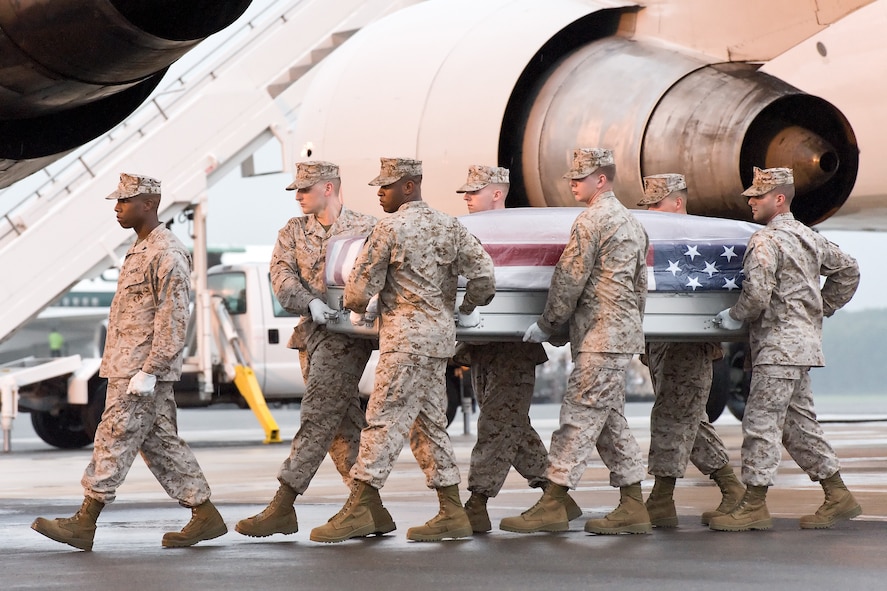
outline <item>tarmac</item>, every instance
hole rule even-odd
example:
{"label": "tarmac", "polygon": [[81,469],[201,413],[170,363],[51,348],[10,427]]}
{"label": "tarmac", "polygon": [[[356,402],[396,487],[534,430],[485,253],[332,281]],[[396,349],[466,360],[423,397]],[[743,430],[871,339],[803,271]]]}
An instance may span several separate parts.
{"label": "tarmac", "polygon": [[[212,487],[214,500],[230,528],[228,535],[184,549],[162,549],[162,532],[180,529],[191,515],[165,494],[138,458],[114,502],[101,513],[93,552],[82,552],[50,540],[29,529],[34,517],[70,516],[83,500],[79,481],[91,450],[62,451],[47,446],[32,433],[26,415],[20,415],[14,426],[11,454],[0,454],[0,585],[3,590],[138,590],[369,589],[653,589],[658,590],[741,589],[766,585],[781,589],[841,588],[883,590],[887,572],[887,396],[868,397],[835,396],[818,401],[820,418],[842,461],[842,475],[864,509],[861,516],[826,530],[800,530],[796,520],[822,503],[822,491],[785,455],[777,480],[767,497],[775,527],[763,532],[717,533],[700,524],[699,515],[717,505],[720,491],[692,466],[678,483],[675,496],[680,522],[678,529],[657,529],[646,535],[595,536],[583,532],[584,520],[606,514],[618,501],[618,491],[608,486],[608,473],[595,452],[580,486],[571,493],[585,512],[566,533],[521,535],[498,530],[498,520],[529,508],[540,496],[513,470],[501,494],[488,502],[494,530],[487,534],[441,543],[407,542],[405,530],[430,518],[437,512],[436,496],[427,487],[409,449],[405,450],[380,494],[398,526],[391,534],[330,545],[311,542],[307,535],[339,510],[349,493],[328,458],[307,491],[296,503],[301,530],[297,534],[257,539],[241,536],[232,529],[237,520],[260,511],[277,490],[276,471],[288,452],[288,443],[264,445],[262,431],[249,411],[234,409],[189,409],[180,411],[180,432],[192,445]],[[463,478],[462,496],[468,498],[464,487],[475,430],[474,417],[466,423],[459,414],[450,430]],[[625,413],[643,450],[649,445],[649,403],[629,403]],[[733,466],[738,466],[742,432],[738,420],[726,415],[714,423],[729,449]],[[534,405],[532,421],[546,443],[557,426],[558,405]],[[298,408],[271,409],[287,442],[298,428]],[[653,485],[651,479],[644,481],[645,496]]]}

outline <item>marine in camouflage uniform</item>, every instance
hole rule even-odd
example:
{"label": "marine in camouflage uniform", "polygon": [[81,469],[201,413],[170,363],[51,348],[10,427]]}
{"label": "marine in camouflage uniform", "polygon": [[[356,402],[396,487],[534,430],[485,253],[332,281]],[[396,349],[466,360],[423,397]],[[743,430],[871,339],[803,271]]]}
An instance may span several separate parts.
{"label": "marine in camouflage uniform", "polygon": [[380,175],[369,184],[380,187],[379,194],[384,211],[393,214],[377,223],[355,263],[345,288],[344,307],[363,313],[371,297],[378,294],[380,318],[379,338],[380,358],[367,414],[368,426],[361,435],[360,452],[351,474],[355,481],[352,493],[342,510],[325,525],[312,530],[311,540],[334,543],[370,533],[377,527],[371,508],[378,501],[378,491],[384,484],[409,434],[411,449],[426,477],[427,486],[437,490],[441,508],[439,514],[423,526],[410,528],[406,538],[419,541],[432,541],[469,536],[473,532],[458,495],[459,472],[446,428],[445,364],[455,351],[455,325],[454,312],[458,276],[467,278],[464,299],[459,309],[460,317],[472,314],[477,306],[489,304],[495,292],[492,261],[480,244],[455,218],[434,210],[421,200],[421,161],[383,158]]}
{"label": "marine in camouflage uniform", "polygon": [[148,467],[169,496],[192,509],[192,520],[182,531],[164,534],[163,545],[170,547],[187,546],[222,535],[227,531],[224,522],[210,501],[210,488],[191,449],[178,435],[173,385],[181,376],[186,327],[189,318],[191,261],[187,248],[156,218],[160,198],[160,182],[153,178],[123,173],[117,190],[106,198],[118,201],[115,208],[120,226],[135,229],[138,238],[126,254],[111,307],[100,376],[108,379],[105,409],[95,435],[93,454],[81,480],[85,495],[83,506],[72,518],[51,520],[38,518],[32,527],[44,535],[82,549],[92,549],[96,518],[104,505],[113,502],[136,455],[141,454]]}
{"label": "marine in camouflage uniform", "polygon": [[[642,359],[649,367],[655,398],[650,418],[651,436],[647,471],[655,477],[654,486],[645,504],[654,527],[674,527],[679,524],[673,496],[676,479],[684,477],[687,465],[691,461],[702,473],[711,477],[721,489],[722,499],[717,509],[703,513],[702,522],[707,525],[712,516],[729,512],[740,500],[745,490],[728,463],[729,457],[725,446],[706,416],[706,406],[712,382],[712,361],[722,358],[723,352],[719,342],[648,342]],[[644,196],[636,205],[654,211],[687,215],[688,192],[685,178],[682,174],[668,173],[644,177]]]}
{"label": "marine in camouflage uniform", "polygon": [[620,488],[620,506],[604,518],[588,520],[584,529],[591,533],[641,533],[650,531],[651,525],[641,497],[641,481],[645,478],[642,453],[624,418],[625,371],[633,355],[643,351],[644,341],[642,319],[646,296],[646,257],[648,242],[645,230],[618,200],[611,190],[615,167],[612,152],[606,149],[582,148],[574,151],[573,166],[566,176],[577,200],[589,206],[575,220],[567,243],[552,276],[547,302],[542,316],[526,332],[523,340],[538,341],[547,339],[559,325],[569,322],[569,335],[575,367],[570,375],[560,414],[560,428],[553,434],[549,454],[549,485],[538,503],[520,516],[504,518],[499,526],[503,529],[523,533],[538,531],[563,531],[569,528],[565,500],[567,489],[575,488],[584,473],[592,447],[596,447],[610,471],[610,485]]}
{"label": "marine in camouflage uniform", "polygon": [[[720,313],[716,319],[726,328],[735,329],[748,322],[752,380],[743,420],[742,479],[747,485],[747,491],[738,507],[729,514],[712,518],[711,529],[726,531],[770,528],[773,524],[765,501],[767,489],[772,485],[781,459],[781,443],[800,467],[815,481],[819,481],[825,493],[825,501],[815,514],[802,517],[799,525],[807,530],[831,527],[837,520],[855,517],[861,513],[861,508],[844,484],[839,472],[839,461],[816,418],[808,368],[824,365],[821,343],[822,316],[830,316],[850,300],[859,283],[859,270],[855,260],[819,234],[797,221],[791,213],[790,206],[794,194],[793,173],[789,168],[755,169],[753,185],[745,192],[755,220],[767,225],[751,237],[743,261],[744,279],[740,297],[733,307]],[[820,287],[820,276],[826,277]]]}
{"label": "marine in camouflage uniform", "polygon": [[[473,389],[478,404],[477,439],[471,454],[468,483],[471,495],[465,505],[474,533],[488,532],[492,528],[487,509],[487,499],[498,495],[512,465],[527,480],[530,488],[545,487],[548,483],[546,475],[548,464],[546,447],[530,422],[529,412],[534,390],[536,366],[547,361],[548,357],[541,343],[491,343],[478,344],[459,343],[454,361],[469,366]],[[456,192],[463,194],[470,213],[504,210],[509,188],[509,172],[508,168],[471,165],[466,182]],[[572,502],[570,513],[573,519],[581,514],[581,510]]]}
{"label": "marine in camouflage uniform", "polygon": [[[326,327],[327,316],[334,313],[326,304],[326,289],[324,279],[327,244],[333,236],[369,234],[376,222],[376,218],[349,210],[343,206],[339,194],[340,181],[338,165],[323,161],[305,161],[296,164],[296,179],[286,190],[294,190],[305,215],[291,218],[280,231],[272,255],[270,270],[273,289],[284,310],[302,316],[288,343],[289,347],[299,350],[306,390],[300,406],[300,426],[292,441],[290,453],[279,469],[277,477],[280,485],[274,498],[261,513],[238,522],[235,529],[244,535],[262,537],[277,533],[290,534],[298,531],[297,517],[293,506],[296,496],[304,493],[328,451],[345,484],[351,486],[350,470],[357,456],[361,430],[367,425],[360,405],[358,384],[374,347],[372,341],[329,331]],[[394,525],[389,515],[384,524],[393,531]]]}

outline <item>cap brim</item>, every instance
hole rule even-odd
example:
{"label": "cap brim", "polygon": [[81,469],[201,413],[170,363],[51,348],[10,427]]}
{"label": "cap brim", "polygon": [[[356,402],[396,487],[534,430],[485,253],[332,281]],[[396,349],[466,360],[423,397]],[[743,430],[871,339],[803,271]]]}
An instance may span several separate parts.
{"label": "cap brim", "polygon": [[740,195],[749,197],[756,196],[760,196],[765,194],[771,191],[777,187],[766,188],[762,187],[757,187],[751,186]]}
{"label": "cap brim", "polygon": [[368,185],[373,186],[386,186],[395,183],[403,177],[383,177],[380,175],[375,178],[368,183]]}
{"label": "cap brim", "polygon": [[115,200],[133,198],[144,193],[139,192],[131,194],[125,194],[116,190],[104,198],[107,200]]}
{"label": "cap brim", "polygon": [[491,183],[467,183],[455,191],[458,193],[464,193],[468,192],[477,191],[485,187]]}

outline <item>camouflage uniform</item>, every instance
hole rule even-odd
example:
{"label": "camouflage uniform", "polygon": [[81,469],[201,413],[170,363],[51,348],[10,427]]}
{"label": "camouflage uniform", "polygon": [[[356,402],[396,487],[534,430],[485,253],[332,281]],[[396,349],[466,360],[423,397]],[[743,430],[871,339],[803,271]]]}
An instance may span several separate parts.
{"label": "camouflage uniform", "polygon": [[282,306],[288,311],[302,316],[287,346],[299,349],[306,391],[301,403],[300,427],[293,439],[289,455],[279,470],[278,480],[302,495],[328,452],[345,483],[350,485],[350,470],[357,456],[361,431],[366,424],[364,413],[360,407],[358,385],[373,348],[371,341],[332,332],[312,321],[308,305],[315,297],[326,301],[324,277],[326,248],[331,236],[368,234],[377,220],[373,217],[343,209],[330,229],[325,230],[314,215],[292,218],[279,232],[271,260],[271,276],[273,289]]}
{"label": "camouflage uniform", "polygon": [[530,422],[529,411],[534,390],[536,365],[547,361],[547,356],[542,345],[537,343],[500,343],[494,342],[481,345],[460,345],[467,357],[466,362],[470,364],[472,384],[480,410],[477,426],[477,442],[472,450],[467,489],[494,498],[502,488],[512,464],[533,488],[542,486],[548,481],[545,475],[548,466],[547,449]]}
{"label": "camouflage uniform", "polygon": [[[210,499],[210,488],[191,449],[177,434],[176,408],[173,395],[173,383],[180,378],[190,302],[190,256],[179,240],[162,225],[158,225],[145,240],[136,242],[127,252],[110,309],[109,324],[99,376],[109,378],[105,410],[96,432],[93,454],[81,481],[87,496],[106,504],[113,501],[138,451],[165,491],[184,506],[195,507]],[[157,382],[153,395],[147,396],[126,393],[130,378],[140,370],[156,376]]]}
{"label": "camouflage uniform", "polygon": [[645,478],[642,453],[624,418],[625,370],[633,355],[644,350],[642,319],[646,296],[646,256],[648,241],[645,230],[609,190],[600,195],[574,222],[568,242],[553,274],[545,309],[537,324],[545,332],[553,334],[557,326],[569,321],[569,332],[575,367],[569,378],[560,416],[560,428],[553,434],[549,455],[549,481],[575,489],[586,467],[591,446],[595,445],[611,472],[610,485],[619,487],[638,483]]}
{"label": "camouflage uniform", "polygon": [[431,209],[424,201],[410,201],[401,205],[397,211],[377,224],[356,261],[345,288],[344,307],[359,312],[364,311],[371,296],[379,294],[380,327],[379,332],[380,358],[375,377],[375,387],[367,412],[368,427],[362,432],[360,453],[351,473],[354,478],[379,489],[383,486],[409,431],[411,448],[425,475],[429,487],[439,489],[460,483],[460,479],[446,425],[445,363],[455,352],[455,300],[458,275],[467,278],[466,292],[460,311],[468,313],[492,300],[495,290],[492,261],[480,244],[455,218]]}
{"label": "camouflage uniform", "polygon": [[651,342],[646,344],[646,357],[656,398],[651,413],[651,438],[647,472],[656,476],[680,478],[684,475],[689,460],[704,474],[709,475],[728,464],[729,458],[724,444],[704,414],[712,380],[712,361],[723,356],[719,343],[675,342]]}
{"label": "camouflage uniform", "polygon": [[[742,479],[749,486],[772,486],[781,458],[780,441],[803,470],[815,481],[826,479],[839,471],[839,461],[816,419],[808,372],[810,367],[824,365],[821,347],[822,316],[830,316],[850,300],[858,285],[859,275],[857,262],[819,234],[797,221],[790,212],[776,216],[750,239],[743,263],[745,278],[739,299],[729,312],[734,319],[748,322],[752,369],[751,388],[743,420]],[[827,277],[820,289],[820,275]]]}

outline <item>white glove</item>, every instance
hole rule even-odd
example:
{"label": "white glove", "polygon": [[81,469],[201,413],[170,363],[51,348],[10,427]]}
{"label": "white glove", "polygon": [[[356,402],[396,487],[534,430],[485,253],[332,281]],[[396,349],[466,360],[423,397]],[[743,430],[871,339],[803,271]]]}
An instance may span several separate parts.
{"label": "white glove", "polygon": [[744,322],[733,318],[730,314],[730,309],[725,309],[718,313],[712,322],[727,330],[738,330],[742,328],[744,324]]}
{"label": "white glove", "polygon": [[308,306],[311,313],[312,319],[316,324],[326,324],[328,320],[337,316],[337,312],[331,308],[319,298],[315,298],[309,302]]}
{"label": "white glove", "polygon": [[368,302],[366,310],[363,316],[365,324],[372,324],[379,315],[379,298],[377,293],[376,295],[372,296]]}
{"label": "white glove", "polygon": [[471,313],[467,314],[461,312],[457,312],[457,326],[466,328],[475,327],[480,323],[480,314],[479,309],[475,308]]}
{"label": "white glove", "polygon": [[141,370],[131,378],[126,391],[127,394],[136,394],[139,396],[148,396],[153,395],[157,380],[155,375],[146,373]]}
{"label": "white glove", "polygon": [[525,332],[523,338],[523,342],[541,343],[546,341],[550,338],[550,334],[542,330],[535,321]]}

